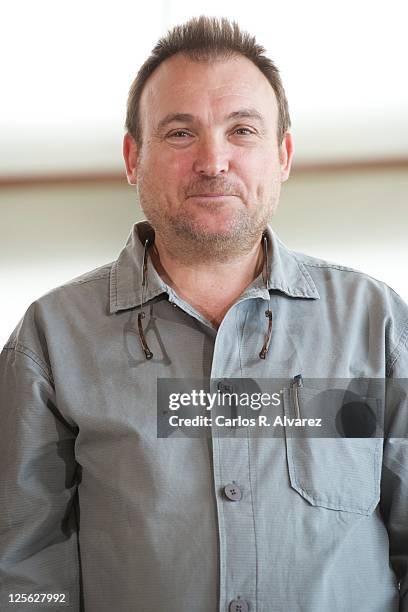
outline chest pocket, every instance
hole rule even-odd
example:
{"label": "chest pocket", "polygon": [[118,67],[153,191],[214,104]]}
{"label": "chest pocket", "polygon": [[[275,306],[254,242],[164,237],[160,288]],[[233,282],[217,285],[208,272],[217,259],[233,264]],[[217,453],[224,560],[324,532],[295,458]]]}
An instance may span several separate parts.
{"label": "chest pocket", "polygon": [[[322,418],[321,428],[285,426],[287,460],[291,487],[312,505],[330,509],[369,515],[376,507],[380,498],[380,483],[383,441],[376,428],[369,427],[365,437],[351,437],[352,431],[346,426],[346,433],[341,426],[344,409],[348,410],[352,403],[344,404],[344,390],[335,390],[325,395],[313,389],[291,387],[284,390],[283,396],[284,412],[287,422],[296,418]],[[375,419],[379,418],[381,406],[377,398],[364,398],[361,404]],[[361,427],[356,426],[357,435],[361,435]],[[358,409],[358,404],[353,408]]]}

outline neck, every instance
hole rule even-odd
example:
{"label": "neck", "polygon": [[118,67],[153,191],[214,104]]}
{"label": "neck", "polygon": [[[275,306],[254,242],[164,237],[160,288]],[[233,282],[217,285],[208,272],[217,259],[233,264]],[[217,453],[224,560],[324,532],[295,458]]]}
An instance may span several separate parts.
{"label": "neck", "polygon": [[261,235],[252,248],[248,251],[225,261],[187,261],[176,259],[166,247],[159,235],[156,235],[155,243],[149,250],[150,256],[157,271],[166,283],[173,288],[177,295],[189,303],[200,312],[217,327],[227,311],[242,293],[262,271],[263,265],[263,248]]}

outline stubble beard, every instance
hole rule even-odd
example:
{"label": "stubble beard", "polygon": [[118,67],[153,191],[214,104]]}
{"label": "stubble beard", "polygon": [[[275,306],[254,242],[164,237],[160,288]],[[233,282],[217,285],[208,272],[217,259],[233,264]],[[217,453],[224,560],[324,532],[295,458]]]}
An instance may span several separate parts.
{"label": "stubble beard", "polygon": [[[168,252],[176,259],[184,263],[227,262],[250,251],[259,240],[274,212],[279,198],[279,188],[271,196],[267,206],[260,204],[252,208],[257,214],[253,216],[249,213],[247,207],[240,206],[222,231],[218,232],[207,228],[205,223],[191,216],[183,206],[179,208],[176,215],[169,214],[166,205],[161,206],[158,204],[163,195],[155,194],[154,189],[147,185],[144,180],[139,180],[137,191],[140,205],[146,217],[160,237]],[[214,208],[215,216],[220,205],[211,201],[204,205],[210,209]]]}

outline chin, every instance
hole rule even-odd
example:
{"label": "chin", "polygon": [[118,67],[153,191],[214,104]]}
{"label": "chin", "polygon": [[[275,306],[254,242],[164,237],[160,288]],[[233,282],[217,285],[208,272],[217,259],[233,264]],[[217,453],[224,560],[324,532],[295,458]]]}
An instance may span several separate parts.
{"label": "chin", "polygon": [[220,237],[218,238],[233,236],[237,233],[237,225],[232,223],[203,223],[197,222],[199,223],[192,223],[190,226],[193,232],[198,235],[202,235],[204,237]]}
{"label": "chin", "polygon": [[207,233],[212,233],[225,234],[232,233],[243,224],[244,220],[241,215],[237,215],[236,212],[228,211],[227,210],[222,212],[220,211],[211,214],[195,215],[189,218],[190,223],[197,228],[197,229]]}

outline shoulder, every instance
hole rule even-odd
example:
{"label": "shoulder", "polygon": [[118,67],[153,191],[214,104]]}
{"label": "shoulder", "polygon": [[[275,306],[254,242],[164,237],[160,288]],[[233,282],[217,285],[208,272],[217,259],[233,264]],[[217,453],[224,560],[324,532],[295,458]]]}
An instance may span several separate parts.
{"label": "shoulder", "polygon": [[90,282],[110,277],[109,276],[114,262],[109,263],[105,264],[71,279],[59,286],[54,289],[55,292],[65,287],[80,285],[84,283]]}
{"label": "shoulder", "polygon": [[364,277],[371,278],[371,277],[358,269],[343,265],[339,263],[315,257],[305,253],[291,250],[291,254],[297,261],[299,263],[311,269],[326,270],[332,271],[335,275],[339,272],[351,273],[355,275],[361,275]]}
{"label": "shoulder", "polygon": [[32,303],[39,306],[47,307],[48,305],[57,304],[62,301],[80,299],[82,294],[97,294],[104,291],[109,284],[111,270],[114,262],[110,262],[73,278],[54,288],[44,294],[37,299]]}
{"label": "shoulder", "polygon": [[47,336],[57,336],[62,328],[66,334],[78,320],[86,321],[96,317],[106,315],[109,309],[109,297],[110,275],[114,261],[77,276],[52,289],[40,296],[31,303],[13,331],[4,348],[13,348],[24,347],[37,354],[44,353],[44,342]]}
{"label": "shoulder", "polygon": [[366,292],[366,297],[372,296],[377,298],[382,297],[393,300],[399,303],[402,308],[408,307],[396,291],[384,282],[358,269],[330,261],[315,257],[296,251],[290,251],[300,266],[307,270],[315,282],[319,289],[330,288],[338,293],[346,293],[347,296],[350,292],[358,293],[363,291]]}
{"label": "shoulder", "polygon": [[321,307],[323,311],[330,311],[331,315],[352,327],[354,321],[358,320],[364,323],[368,335],[372,333],[384,333],[389,366],[387,371],[390,372],[399,356],[408,351],[408,305],[397,292],[386,283],[359,270],[347,266],[310,256],[303,253],[291,251],[300,266],[304,267],[313,279],[320,296]]}

